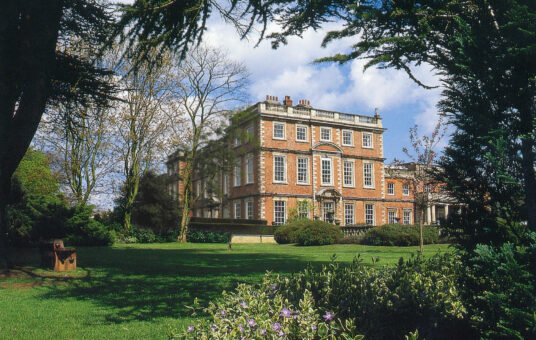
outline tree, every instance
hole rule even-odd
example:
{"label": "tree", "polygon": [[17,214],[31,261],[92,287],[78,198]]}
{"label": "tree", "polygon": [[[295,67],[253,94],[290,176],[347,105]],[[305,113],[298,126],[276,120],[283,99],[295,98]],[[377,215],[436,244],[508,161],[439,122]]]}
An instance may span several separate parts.
{"label": "tree", "polygon": [[[126,231],[130,230],[133,205],[138,191],[139,181],[143,175],[154,164],[163,158],[171,149],[172,145],[168,131],[170,125],[165,112],[171,108],[172,92],[176,75],[173,72],[170,54],[156,60],[156,55],[152,62],[137,66],[135,70],[131,60],[123,59],[116,69],[121,78],[118,85],[123,89],[122,98],[123,102],[112,110],[116,150],[122,163],[122,174],[125,179],[121,204],[121,210],[123,214],[123,226]],[[180,132],[177,136],[183,136]]]}
{"label": "tree", "polygon": [[[446,131],[446,127],[441,116],[434,128],[430,136],[419,136],[417,125],[410,129],[409,134],[411,146],[411,150],[404,146],[403,151],[414,164],[404,164],[404,171],[400,171],[400,167],[393,167],[389,169],[392,175],[403,178],[409,186],[410,192],[413,196],[415,208],[415,215],[419,224],[420,252],[423,253],[423,225],[425,218],[425,213],[431,202],[433,193],[438,186],[434,173],[437,169],[438,154],[436,150]],[[409,165],[410,170],[410,174],[403,174],[407,169]],[[397,160],[396,163],[401,163]]]}
{"label": "tree", "polygon": [[242,99],[248,79],[248,72],[242,64],[231,61],[223,51],[216,49],[200,46],[189,53],[183,61],[177,67],[177,75],[176,87],[173,93],[176,109],[170,110],[174,114],[170,120],[174,121],[173,116],[177,113],[182,113],[186,115],[186,122],[180,126],[173,124],[175,128],[179,127],[186,135],[186,142],[181,146],[185,156],[185,166],[181,175],[184,185],[182,213],[179,241],[186,242],[186,236],[189,220],[189,212],[196,199],[192,194],[192,182],[194,174],[198,171],[199,152],[207,143],[210,139],[215,137],[215,133],[222,124],[229,107]]}
{"label": "tree", "polygon": [[96,98],[105,98],[112,88],[102,78],[107,72],[93,64],[93,62],[68,53],[61,49],[67,37],[80,37],[92,45],[98,44],[106,39],[106,29],[111,18],[104,5],[97,0],[76,0],[72,1],[54,0],[9,0],[1,5],[0,18],[0,94],[0,254],[4,260],[6,247],[5,238],[6,232],[5,207],[12,176],[28,148],[47,104],[54,102],[83,102],[88,96]]}
{"label": "tree", "polygon": [[172,179],[167,175],[157,175],[151,170],[144,174],[140,180],[139,189],[133,206],[132,223],[137,226],[152,230],[156,233],[161,235],[164,232],[175,229],[179,221],[179,206],[177,201],[172,199],[168,191],[168,185]]}

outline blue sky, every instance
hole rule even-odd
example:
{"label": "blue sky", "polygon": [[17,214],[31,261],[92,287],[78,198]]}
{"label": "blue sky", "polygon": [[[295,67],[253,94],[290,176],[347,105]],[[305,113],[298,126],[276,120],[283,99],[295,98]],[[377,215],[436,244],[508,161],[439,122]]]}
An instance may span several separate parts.
{"label": "blue sky", "polygon": [[[384,134],[384,155],[389,163],[393,158],[408,159],[401,150],[405,146],[409,147],[409,128],[418,123],[420,133],[429,134],[437,121],[437,110],[435,106],[440,96],[440,89],[428,90],[419,87],[402,71],[371,68],[363,73],[364,60],[355,60],[342,65],[329,63],[320,65],[311,63],[314,59],[345,51],[356,40],[346,39],[335,42],[322,49],[320,45],[326,31],[339,27],[337,23],[328,24],[322,31],[307,31],[301,39],[297,37],[289,39],[289,44],[272,51],[269,41],[264,41],[255,49],[257,35],[252,35],[250,40],[240,40],[233,28],[215,17],[208,22],[208,29],[204,37],[204,43],[227,50],[231,58],[244,63],[251,73],[251,84],[249,91],[251,103],[264,100],[266,95],[275,95],[281,100],[288,94],[296,102],[300,99],[309,99],[312,107],[371,116],[377,106],[383,119],[383,126],[388,129]],[[427,85],[439,85],[438,79],[428,65],[413,69],[417,77]],[[446,137],[441,145],[446,145]],[[269,30],[277,27],[271,26]]]}

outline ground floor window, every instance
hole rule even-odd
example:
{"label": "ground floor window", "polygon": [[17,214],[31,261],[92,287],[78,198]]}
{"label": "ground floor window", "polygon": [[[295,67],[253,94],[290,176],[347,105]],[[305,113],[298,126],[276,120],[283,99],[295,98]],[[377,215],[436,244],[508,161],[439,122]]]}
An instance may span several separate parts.
{"label": "ground floor window", "polygon": [[375,224],[374,217],[374,205],[372,204],[365,204],[365,223],[370,225],[374,225]]}
{"label": "ground floor window", "polygon": [[285,223],[286,215],[286,201],[274,201],[274,220],[273,224],[280,225],[284,224]]}
{"label": "ground floor window", "polygon": [[388,223],[391,224],[397,223],[396,216],[396,212],[395,210],[392,210],[388,211]]}
{"label": "ground floor window", "polygon": [[253,200],[250,200],[246,201],[246,218],[249,219],[253,219],[254,212],[253,209]]}
{"label": "ground floor window", "polygon": [[407,225],[410,224],[411,224],[411,211],[407,210],[409,211],[404,211],[403,216],[403,224]]}
{"label": "ground floor window", "polygon": [[230,218],[230,208],[227,206],[226,205],[223,209],[223,218]]}
{"label": "ground floor window", "polygon": [[334,203],[332,202],[324,202],[323,208],[324,221],[332,223],[334,219],[334,213],[335,215],[334,208]]}
{"label": "ground floor window", "polygon": [[235,202],[234,205],[234,219],[241,218],[241,202]]}
{"label": "ground floor window", "polygon": [[345,208],[344,212],[345,218],[345,225],[352,225],[355,223],[354,220],[354,204],[352,203],[345,203]]}
{"label": "ground floor window", "polygon": [[309,217],[309,205],[307,201],[298,201],[297,204],[298,215],[300,219],[310,218]]}

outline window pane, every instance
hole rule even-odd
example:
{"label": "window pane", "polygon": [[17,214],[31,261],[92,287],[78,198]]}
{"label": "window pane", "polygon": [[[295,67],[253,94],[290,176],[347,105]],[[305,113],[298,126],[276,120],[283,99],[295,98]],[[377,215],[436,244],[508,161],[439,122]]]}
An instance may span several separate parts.
{"label": "window pane", "polygon": [[368,133],[363,133],[363,147],[372,147],[372,134]]}
{"label": "window pane", "polygon": [[246,218],[249,219],[253,219],[253,200],[252,202],[251,200],[246,202]]}
{"label": "window pane", "polygon": [[411,211],[404,211],[403,216],[403,224],[405,224],[406,225],[411,223]]}
{"label": "window pane", "polygon": [[403,195],[409,195],[409,185],[407,184],[403,184]]}
{"label": "window pane", "polygon": [[308,159],[306,158],[298,158],[297,163],[297,176],[298,174],[297,182],[300,183],[307,183],[308,181]]}
{"label": "window pane", "polygon": [[366,224],[373,225],[374,225],[374,205],[370,204],[366,204],[365,207],[365,220]]}
{"label": "window pane", "polygon": [[394,183],[390,182],[389,182],[387,186],[389,196],[390,195],[394,195]]}
{"label": "window pane", "polygon": [[284,137],[284,124],[276,123],[275,122],[273,126],[274,128],[274,138],[279,138],[283,139]]}
{"label": "window pane", "polygon": [[345,161],[343,164],[343,170],[344,184],[347,185],[353,185],[354,171],[354,163],[352,162]]}
{"label": "window pane", "polygon": [[296,132],[296,139],[299,141],[306,141],[307,135],[307,128],[303,126],[298,126]]}
{"label": "window pane", "polygon": [[391,224],[396,223],[396,211],[388,211],[388,223]]}
{"label": "window pane", "polygon": [[285,220],[286,210],[286,202],[284,201],[274,201],[274,224],[275,224],[279,225],[284,224]]}
{"label": "window pane", "polygon": [[354,223],[354,205],[350,203],[346,203],[345,206],[345,225],[353,225]]}
{"label": "window pane", "polygon": [[330,141],[331,139],[331,129],[327,128],[321,128],[321,140]]}
{"label": "window pane", "polygon": [[352,131],[343,131],[343,145],[352,145]]}
{"label": "window pane", "polygon": [[367,187],[373,187],[373,164],[371,163],[364,163],[364,186]]}
{"label": "window pane", "polygon": [[234,218],[241,218],[241,204],[242,203],[238,202],[236,204],[235,202],[234,208],[235,206],[234,214]]}
{"label": "window pane", "polygon": [[252,157],[248,157],[246,160],[246,183],[253,183],[253,159]]}
{"label": "window pane", "polygon": [[331,160],[329,159],[322,159],[322,170],[321,168],[322,174],[322,184],[331,184]]}
{"label": "window pane", "polygon": [[240,186],[241,184],[241,166],[239,162],[236,166],[235,164],[234,179],[234,186]]}
{"label": "window pane", "polygon": [[274,181],[280,182],[284,182],[286,179],[285,172],[285,157],[283,156],[274,156]]}

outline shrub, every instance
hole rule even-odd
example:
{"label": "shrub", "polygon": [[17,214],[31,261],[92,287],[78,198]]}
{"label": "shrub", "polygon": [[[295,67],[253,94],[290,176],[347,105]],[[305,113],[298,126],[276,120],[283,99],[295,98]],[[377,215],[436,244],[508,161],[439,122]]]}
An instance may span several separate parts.
{"label": "shrub", "polygon": [[132,236],[136,237],[137,243],[153,243],[156,241],[156,237],[154,232],[150,229],[135,227],[137,228],[133,228]]}
{"label": "shrub", "polygon": [[[419,245],[419,225],[389,224],[373,228],[367,231],[363,237],[362,244],[381,246],[412,246]],[[430,244],[437,243],[439,236],[438,231],[435,227],[427,226],[423,226],[423,240],[424,244]]]}
{"label": "shrub", "polygon": [[65,222],[65,229],[66,235],[65,237],[66,243],[81,246],[107,246],[113,244],[115,240],[115,232],[111,231],[103,224],[91,218],[93,208],[90,206],[74,207],[74,215]]}
{"label": "shrub", "polygon": [[304,246],[321,245],[327,245],[335,243],[337,240],[341,239],[343,235],[339,227],[324,221],[317,220],[315,221],[309,221],[309,223],[302,225],[294,232],[294,238],[297,243]]}
{"label": "shrub", "polygon": [[194,243],[227,243],[229,240],[229,233],[223,233],[209,232],[201,231],[189,230],[187,234],[187,241]]}
{"label": "shrub", "polygon": [[296,243],[295,234],[298,228],[306,225],[312,221],[308,219],[299,219],[301,220],[296,220],[278,227],[277,228],[274,233],[274,238],[277,243],[281,244]]}
{"label": "shrub", "polygon": [[[310,292],[305,290],[295,305],[290,304],[275,287],[266,283],[259,288],[241,283],[234,292],[229,293],[223,292],[221,299],[212,303],[205,309],[198,308],[197,300],[194,308],[208,314],[208,318],[203,318],[181,332],[173,329],[168,335],[170,339],[180,338],[193,339],[275,339],[279,338],[290,339],[361,339],[362,337],[356,334],[355,327],[351,321],[342,322],[330,310],[319,310],[315,308],[313,298]],[[194,313],[194,317],[198,315]]]}

